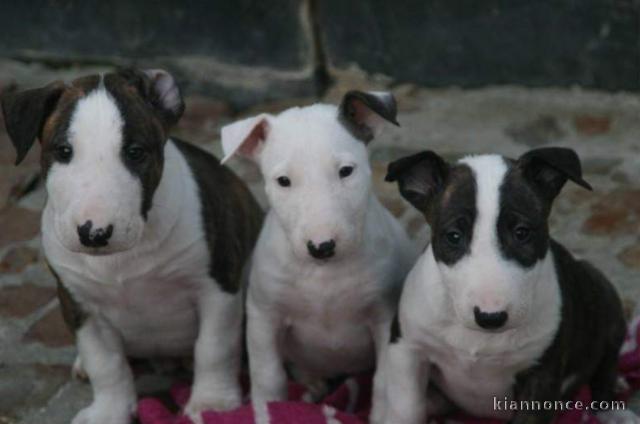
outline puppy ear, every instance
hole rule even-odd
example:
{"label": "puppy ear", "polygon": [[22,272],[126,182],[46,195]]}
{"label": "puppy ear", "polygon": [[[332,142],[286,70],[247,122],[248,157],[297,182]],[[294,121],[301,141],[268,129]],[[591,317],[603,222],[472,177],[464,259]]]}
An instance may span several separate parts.
{"label": "puppy ear", "polygon": [[365,92],[353,90],[346,93],[339,108],[339,118],[345,127],[350,131],[353,136],[367,144],[380,132],[383,127],[384,122],[387,121],[399,127],[399,125],[396,119],[397,113],[397,107],[395,98],[390,92]]}
{"label": "puppy ear", "polygon": [[130,83],[137,88],[140,94],[156,111],[159,115],[165,127],[169,128],[177,123],[184,112],[185,106],[181,93],[173,76],[167,71],[160,69],[151,69],[142,71],[135,69],[122,69],[117,72]]}
{"label": "puppy ear", "polygon": [[531,150],[523,155],[518,159],[518,164],[523,171],[524,176],[536,185],[549,200],[553,200],[559,193],[568,179],[587,189],[592,190],[592,186],[582,178],[582,172],[580,160],[578,156],[574,150],[566,148],[551,147]]}
{"label": "puppy ear", "polygon": [[268,115],[262,114],[257,116],[238,121],[221,128],[221,137],[224,157],[220,163],[224,163],[236,154],[255,161],[260,153],[268,135],[270,127],[268,120]]}
{"label": "puppy ear", "polygon": [[41,137],[42,130],[47,119],[53,111],[61,95],[65,89],[64,83],[58,81],[41,88],[19,91],[4,92],[0,99],[7,132],[16,151],[16,165],[20,164],[34,143],[35,139]]}
{"label": "puppy ear", "polygon": [[415,207],[426,215],[429,205],[436,194],[440,192],[443,186],[449,172],[449,165],[438,155],[431,151],[424,151],[413,155],[399,159],[389,164],[387,173],[385,180],[389,182],[397,181],[401,195]]}

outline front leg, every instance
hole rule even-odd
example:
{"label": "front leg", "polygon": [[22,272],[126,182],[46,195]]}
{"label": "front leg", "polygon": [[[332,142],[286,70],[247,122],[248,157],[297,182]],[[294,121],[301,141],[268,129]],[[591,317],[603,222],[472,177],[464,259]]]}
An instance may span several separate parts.
{"label": "front leg", "polygon": [[268,422],[268,414],[266,410],[266,403],[272,401],[286,400],[287,394],[287,388],[286,373],[283,366],[283,359],[279,350],[280,320],[265,312],[264,305],[259,307],[250,295],[247,304],[247,340],[249,359],[251,383],[251,396],[257,422]]}
{"label": "front leg", "polygon": [[135,412],[136,404],[136,395],[132,373],[126,358],[121,337],[109,323],[96,317],[89,317],[76,333],[79,356],[92,386],[94,398],[92,404],[78,413],[73,420],[71,424],[127,424]]}
{"label": "front leg", "polygon": [[427,411],[427,389],[429,364],[426,358],[422,358],[418,350],[401,340],[388,346],[385,364],[386,386],[386,413],[384,422],[388,424],[413,424],[425,422]]}
{"label": "front leg", "polygon": [[390,341],[391,334],[391,325],[392,317],[375,322],[372,326],[371,331],[375,346],[376,354],[376,367],[373,384],[372,401],[372,407],[369,419],[371,423],[375,424],[382,423],[385,417],[386,405],[386,376],[387,368],[386,364],[387,358],[386,358]]}
{"label": "front leg", "polygon": [[206,281],[197,303],[199,319],[199,326],[198,337],[195,344],[194,361],[194,380],[191,396],[184,412],[196,423],[202,423],[201,413],[206,410],[216,410],[221,411],[233,409],[239,407],[242,401],[239,380],[239,375],[241,355],[242,317],[242,292],[232,294],[220,291],[215,282]]}

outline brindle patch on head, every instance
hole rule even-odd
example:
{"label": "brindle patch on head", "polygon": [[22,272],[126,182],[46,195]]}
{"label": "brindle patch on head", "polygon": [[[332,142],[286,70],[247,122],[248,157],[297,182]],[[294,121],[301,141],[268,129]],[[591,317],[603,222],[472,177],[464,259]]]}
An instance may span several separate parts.
{"label": "brindle patch on head", "polygon": [[[442,262],[450,266],[454,264],[470,251],[470,247],[473,234],[473,229],[477,214],[476,205],[476,183],[471,169],[466,164],[459,164],[451,168],[444,183],[444,188],[430,204],[429,210],[425,212],[432,224],[432,244],[435,257],[437,261]],[[453,236],[449,233],[456,233],[459,237],[459,242],[453,244]]]}
{"label": "brindle patch on head", "polygon": [[78,101],[97,88],[100,81],[100,75],[90,75],[75,80],[67,87],[60,97],[54,110],[45,122],[41,137],[42,148],[41,153],[41,164],[43,176],[46,176],[53,161],[53,153],[58,145],[64,143],[68,143],[68,130],[70,122]]}
{"label": "brindle patch on head", "polygon": [[[539,260],[544,259],[549,248],[548,217],[552,203],[544,199],[536,189],[523,174],[522,169],[514,165],[515,161],[507,160],[509,168],[500,189],[500,210],[497,222],[497,234],[501,253],[504,258],[515,261],[525,268],[531,267]],[[526,240],[518,240],[516,236],[516,229],[522,232],[523,228],[530,233]]]}
{"label": "brindle patch on head", "polygon": [[[152,205],[153,196],[159,184],[162,174],[164,162],[164,148],[167,136],[164,126],[158,113],[154,108],[130,80],[126,78],[126,74],[119,73],[105,74],[104,85],[106,89],[113,98],[124,119],[122,154],[121,158],[127,169],[141,181],[143,192],[141,211],[142,215],[146,218],[148,212]],[[126,151],[133,146],[144,149],[145,160],[133,161],[126,155]]]}

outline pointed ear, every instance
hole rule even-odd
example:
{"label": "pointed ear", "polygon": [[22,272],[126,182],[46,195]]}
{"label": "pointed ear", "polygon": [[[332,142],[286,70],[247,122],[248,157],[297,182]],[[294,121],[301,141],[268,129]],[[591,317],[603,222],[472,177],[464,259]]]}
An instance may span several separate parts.
{"label": "pointed ear", "polygon": [[549,200],[553,200],[559,193],[567,180],[571,180],[580,186],[592,191],[592,186],[582,178],[582,173],[580,160],[576,152],[571,149],[565,148],[551,147],[532,150],[521,156],[518,160],[518,166],[522,169],[524,177],[536,185],[540,190]]}
{"label": "pointed ear", "polygon": [[390,122],[398,127],[399,125],[396,119],[397,113],[396,101],[392,94],[388,92],[365,92],[353,90],[346,93],[339,108],[339,119],[352,134],[355,137],[367,144],[382,130],[385,121]]}
{"label": "pointed ear", "polygon": [[117,72],[130,83],[137,88],[140,94],[156,111],[159,115],[165,127],[170,128],[178,122],[184,112],[185,106],[181,93],[173,76],[167,71],[160,69],[139,70],[135,69],[122,69]]}
{"label": "pointed ear", "polygon": [[255,162],[262,149],[264,143],[268,135],[270,127],[268,120],[268,115],[262,114],[257,116],[249,118],[224,126],[221,130],[221,138],[224,155],[221,163],[224,163],[236,154],[254,161]]}
{"label": "pointed ear", "polygon": [[65,89],[64,83],[58,81],[41,88],[19,91],[4,92],[0,98],[6,129],[17,154],[15,164],[18,165],[25,157],[32,146],[36,138],[41,137],[42,130],[47,119],[53,111],[61,95]]}
{"label": "pointed ear", "polygon": [[397,181],[401,195],[415,207],[426,215],[429,205],[435,196],[442,188],[449,172],[449,165],[438,155],[431,151],[425,151],[403,158],[399,159],[389,164],[387,174],[385,180],[389,182]]}

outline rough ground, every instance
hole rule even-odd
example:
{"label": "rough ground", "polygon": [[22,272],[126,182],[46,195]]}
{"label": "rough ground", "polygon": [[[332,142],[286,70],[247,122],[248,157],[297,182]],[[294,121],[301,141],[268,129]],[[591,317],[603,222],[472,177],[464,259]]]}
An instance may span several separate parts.
{"label": "rough ground", "polygon": [[[401,128],[391,128],[370,146],[376,190],[385,203],[406,225],[411,234],[421,243],[428,238],[422,218],[399,197],[394,186],[382,182],[387,162],[400,156],[428,148],[452,158],[470,153],[493,152],[516,156],[532,147],[551,145],[571,146],[581,154],[587,179],[596,188],[592,193],[568,184],[555,206],[552,216],[553,235],[577,254],[596,263],[617,286],[630,311],[640,296],[640,131],[640,97],[624,93],[610,94],[571,89],[527,89],[516,87],[495,87],[473,90],[446,89],[432,90],[409,85],[392,87],[399,101]],[[39,247],[39,214],[45,198],[43,187],[38,181],[37,148],[19,168],[13,168],[14,153],[0,124],[0,275],[0,423],[67,423],[76,411],[90,401],[90,386],[70,380],[70,367],[75,355],[72,338],[63,325],[55,294],[54,284],[45,267]],[[187,111],[175,133],[181,137],[199,144],[219,155],[219,126],[233,119],[231,107],[222,100],[190,95],[186,97]],[[18,74],[20,82],[28,86],[92,71],[85,69],[47,71],[37,67],[4,62],[0,68],[0,90]],[[391,83],[385,78],[366,76],[356,70],[338,73],[336,84],[326,96],[327,101],[336,102],[347,88],[385,88]],[[249,183],[259,198],[264,200],[259,175],[252,166],[235,161],[232,165]],[[166,387],[167,379],[147,372],[138,380],[142,393],[150,393]],[[292,105],[310,103],[315,99],[293,99],[285,102],[257,106],[243,115],[264,111],[276,112]],[[640,412],[640,398],[636,397],[633,407]]]}

